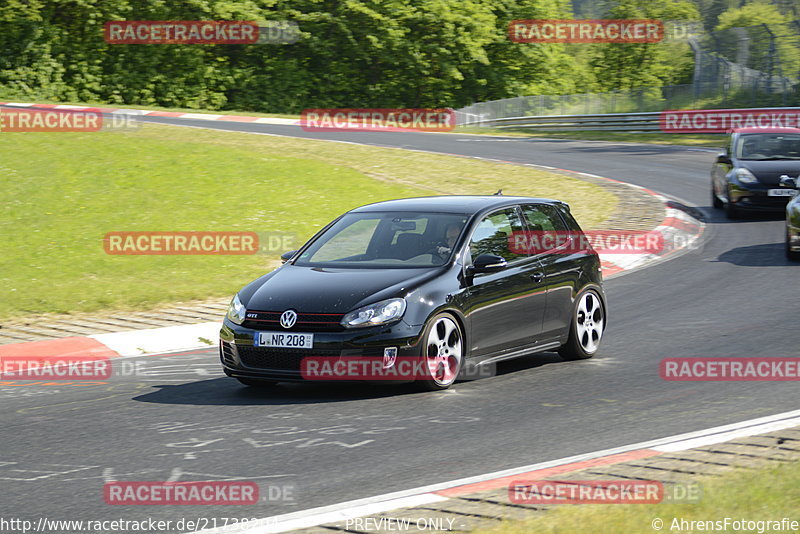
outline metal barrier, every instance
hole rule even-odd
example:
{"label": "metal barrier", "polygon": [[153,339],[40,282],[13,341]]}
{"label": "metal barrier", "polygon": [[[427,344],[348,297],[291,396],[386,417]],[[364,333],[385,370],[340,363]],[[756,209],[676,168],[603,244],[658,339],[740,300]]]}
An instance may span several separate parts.
{"label": "metal barrier", "polygon": [[461,112],[457,112],[457,123],[461,126],[473,126],[503,128],[523,128],[544,131],[623,131],[627,132],[660,131],[660,112],[624,113],[589,115],[557,115],[514,117],[487,119],[474,115]]}

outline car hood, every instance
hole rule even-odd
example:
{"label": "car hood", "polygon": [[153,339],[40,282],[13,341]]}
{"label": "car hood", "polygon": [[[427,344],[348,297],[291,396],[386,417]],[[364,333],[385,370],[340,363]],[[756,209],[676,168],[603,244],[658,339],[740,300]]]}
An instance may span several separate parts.
{"label": "car hood", "polygon": [[389,298],[401,296],[437,274],[442,268],[402,269],[341,269],[297,266],[286,264],[280,268],[256,280],[240,291],[240,297],[246,308],[261,311],[283,311],[291,308],[299,312],[314,313],[346,313],[358,307]]}
{"label": "car hood", "polygon": [[766,185],[778,185],[781,175],[787,175],[795,179],[800,173],[800,160],[785,160],[761,161],[739,160],[737,165],[747,169],[755,175],[760,182]]}

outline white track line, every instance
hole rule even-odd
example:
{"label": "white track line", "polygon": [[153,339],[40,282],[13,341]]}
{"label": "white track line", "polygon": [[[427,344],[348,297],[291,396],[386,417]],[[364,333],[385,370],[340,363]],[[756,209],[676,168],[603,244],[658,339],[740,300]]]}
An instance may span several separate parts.
{"label": "white track line", "polygon": [[440,483],[415,488],[296,512],[259,519],[254,522],[257,526],[250,527],[206,529],[191,534],[219,534],[223,533],[246,534],[279,533],[367,515],[381,513],[391,510],[447,500],[431,492],[552,467],[559,466],[636,450],[649,449],[660,452],[672,452],[717,443],[735,438],[756,435],[794,426],[800,425],[800,409],[764,417],[629,445],[511,469]]}

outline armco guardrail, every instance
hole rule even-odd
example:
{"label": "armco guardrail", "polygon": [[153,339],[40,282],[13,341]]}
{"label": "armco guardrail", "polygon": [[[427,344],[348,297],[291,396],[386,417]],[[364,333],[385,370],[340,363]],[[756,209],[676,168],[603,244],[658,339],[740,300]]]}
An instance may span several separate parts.
{"label": "armco guardrail", "polygon": [[544,131],[587,131],[591,130],[604,131],[624,131],[628,132],[645,131],[660,131],[660,120],[661,112],[623,113],[591,115],[561,115],[510,117],[493,119],[484,119],[480,116],[457,112],[457,122],[459,126],[470,126],[504,128],[523,128]]}

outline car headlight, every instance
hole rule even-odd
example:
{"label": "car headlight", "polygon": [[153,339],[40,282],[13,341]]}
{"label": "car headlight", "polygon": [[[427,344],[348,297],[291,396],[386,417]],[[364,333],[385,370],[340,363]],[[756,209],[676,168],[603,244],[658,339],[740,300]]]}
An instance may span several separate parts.
{"label": "car headlight", "polygon": [[738,168],[735,173],[737,180],[741,183],[747,184],[751,184],[758,183],[758,179],[747,169],[743,168]]}
{"label": "car headlight", "polygon": [[229,306],[227,313],[227,318],[236,324],[240,325],[245,321],[246,308],[241,302],[237,294],[233,298]]}
{"label": "car headlight", "polygon": [[384,324],[400,318],[404,314],[406,307],[406,301],[402,298],[393,298],[359,308],[345,315],[340,323],[347,328],[356,328]]}

